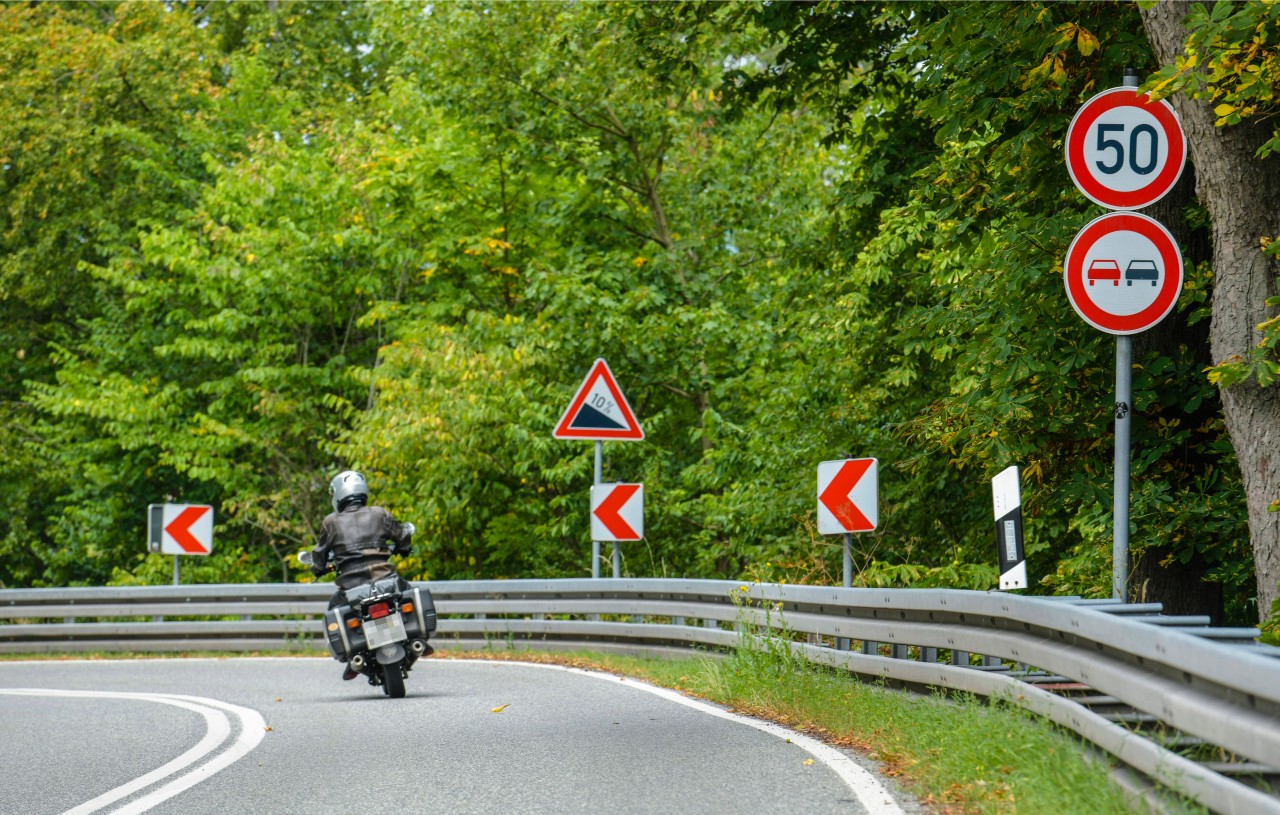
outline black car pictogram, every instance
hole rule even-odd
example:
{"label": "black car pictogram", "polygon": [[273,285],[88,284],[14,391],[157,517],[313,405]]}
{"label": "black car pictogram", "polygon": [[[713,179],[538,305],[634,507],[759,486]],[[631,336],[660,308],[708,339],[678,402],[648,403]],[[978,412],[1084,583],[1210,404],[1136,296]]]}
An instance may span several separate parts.
{"label": "black car pictogram", "polygon": [[1132,260],[1125,271],[1126,284],[1131,286],[1135,280],[1142,281],[1151,281],[1152,286],[1158,285],[1159,275],[1159,270],[1154,261],[1150,260]]}

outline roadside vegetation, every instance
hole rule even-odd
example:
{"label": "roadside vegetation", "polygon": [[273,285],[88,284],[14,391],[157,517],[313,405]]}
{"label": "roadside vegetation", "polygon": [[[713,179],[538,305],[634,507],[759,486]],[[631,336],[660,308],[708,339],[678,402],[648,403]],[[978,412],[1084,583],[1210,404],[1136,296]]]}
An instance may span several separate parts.
{"label": "roadside vegetation", "polygon": [[289,555],[315,540],[330,476],[346,466],[364,470],[378,500],[422,531],[405,576],[424,579],[555,577],[590,574],[591,444],[553,441],[550,430],[593,360],[605,356],[646,431],[644,443],[605,445],[604,479],[646,484],[646,541],[624,547],[624,574],[835,583],[841,550],[813,530],[815,465],[850,454],[880,459],[880,529],[857,540],[856,583],[873,586],[993,587],[989,477],[1020,465],[1033,593],[1109,595],[1113,342],[1075,316],[1062,290],[1061,260],[1075,232],[1099,213],[1069,181],[1061,141],[1079,104],[1132,68],[1184,112],[1195,166],[1155,213],[1180,241],[1189,273],[1177,311],[1135,345],[1132,514],[1135,597],[1231,623],[1267,619],[1280,588],[1279,464],[1273,449],[1280,413],[1276,265],[1280,192],[1237,186],[1280,178],[1273,168],[1280,5],[1064,3],[346,3],[178,1],[0,3],[0,469],[0,587],[167,583],[170,561],[144,551],[148,503],[212,503],[217,511],[214,555],[183,570],[199,583],[308,580]]}

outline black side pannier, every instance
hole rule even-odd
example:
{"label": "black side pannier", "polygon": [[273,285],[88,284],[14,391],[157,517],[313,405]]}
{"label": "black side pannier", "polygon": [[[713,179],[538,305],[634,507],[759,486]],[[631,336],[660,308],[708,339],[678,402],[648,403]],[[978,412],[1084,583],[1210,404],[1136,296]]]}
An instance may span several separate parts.
{"label": "black side pannier", "polygon": [[[339,661],[348,661],[354,654],[367,648],[367,643],[358,616],[349,605],[342,605],[325,611],[324,619],[327,643],[334,658]],[[348,625],[351,620],[357,621],[354,626]]]}
{"label": "black side pannier", "polygon": [[401,612],[404,618],[407,634],[412,638],[427,640],[436,629],[437,625],[437,614],[432,596],[428,588],[422,587],[413,587],[403,594],[402,604],[406,602],[412,603],[413,608],[412,612]]}

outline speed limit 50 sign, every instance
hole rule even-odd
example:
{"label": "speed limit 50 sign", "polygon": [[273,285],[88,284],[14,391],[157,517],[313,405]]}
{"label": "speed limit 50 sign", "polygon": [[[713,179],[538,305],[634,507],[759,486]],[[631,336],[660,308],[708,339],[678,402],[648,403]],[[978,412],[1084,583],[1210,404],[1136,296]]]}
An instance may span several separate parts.
{"label": "speed limit 50 sign", "polygon": [[1170,104],[1163,100],[1153,102],[1147,94],[1138,94],[1132,87],[1118,87],[1101,92],[1086,102],[1075,115],[1068,129],[1065,148],[1067,166],[1073,181],[1085,196],[1104,207],[1114,210],[1132,210],[1150,205],[1170,191],[1178,180],[1185,164],[1187,145],[1178,117]]}

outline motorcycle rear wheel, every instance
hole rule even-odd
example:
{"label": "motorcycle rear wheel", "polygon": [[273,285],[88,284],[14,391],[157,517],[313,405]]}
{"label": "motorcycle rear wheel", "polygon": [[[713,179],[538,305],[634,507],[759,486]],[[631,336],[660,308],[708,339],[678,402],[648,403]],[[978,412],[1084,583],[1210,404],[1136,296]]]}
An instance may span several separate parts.
{"label": "motorcycle rear wheel", "polygon": [[380,665],[383,681],[382,685],[384,693],[391,698],[403,698],[405,694],[405,686],[401,660],[393,664]]}

